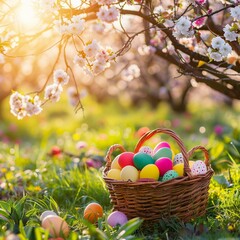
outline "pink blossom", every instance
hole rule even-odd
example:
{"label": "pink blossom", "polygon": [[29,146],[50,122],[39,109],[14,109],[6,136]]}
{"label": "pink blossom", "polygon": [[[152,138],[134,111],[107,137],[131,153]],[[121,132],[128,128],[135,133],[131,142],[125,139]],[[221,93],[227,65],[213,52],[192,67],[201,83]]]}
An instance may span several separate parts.
{"label": "pink blossom", "polygon": [[196,3],[202,5],[206,3],[206,0],[196,0]]}
{"label": "pink blossom", "polygon": [[204,24],[205,23],[205,19],[206,18],[203,17],[199,18],[193,22],[193,26],[197,28],[201,28]]}

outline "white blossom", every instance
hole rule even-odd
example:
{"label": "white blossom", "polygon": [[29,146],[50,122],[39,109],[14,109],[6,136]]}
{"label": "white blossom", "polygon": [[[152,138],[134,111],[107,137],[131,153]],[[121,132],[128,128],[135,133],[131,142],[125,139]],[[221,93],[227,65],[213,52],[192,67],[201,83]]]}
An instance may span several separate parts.
{"label": "white blossom", "polygon": [[45,88],[45,92],[44,99],[49,100],[51,100],[53,102],[58,102],[60,100],[60,96],[63,90],[62,86],[58,84],[54,83],[54,84],[49,85]]}
{"label": "white blossom", "polygon": [[219,51],[222,55],[223,57],[227,57],[229,53],[230,54],[232,51],[232,47],[227,43],[225,43],[219,50]]}
{"label": "white blossom", "polygon": [[128,81],[130,81],[134,79],[134,78],[138,78],[139,77],[141,73],[139,67],[135,64],[130,65],[127,69],[126,69],[122,72],[121,77],[122,75],[123,80]]}
{"label": "white blossom", "polygon": [[98,74],[105,70],[105,61],[104,63],[97,60],[93,62],[92,70],[93,74],[97,75]]}
{"label": "white blossom", "polygon": [[156,52],[156,48],[152,46],[144,45],[142,47],[141,45],[138,49],[139,54],[143,56],[146,55],[150,55],[155,53]]}
{"label": "white blossom", "polygon": [[110,8],[106,6],[102,6],[99,10],[98,14],[97,12],[97,17],[101,20],[108,23],[111,23],[117,20],[119,15],[119,10],[114,6],[110,7]]}
{"label": "white blossom", "polygon": [[194,31],[192,29],[192,24],[190,20],[185,16],[181,16],[183,17],[179,18],[174,27],[174,30],[173,35],[178,39],[185,37],[192,37],[194,35]]}
{"label": "white blossom", "polygon": [[101,22],[97,22],[92,25],[93,31],[99,34],[103,34],[106,27],[104,23]]}
{"label": "white blossom", "polygon": [[96,4],[97,3],[100,5],[108,5],[112,4],[116,2],[115,0],[96,0]]}
{"label": "white blossom", "polygon": [[227,41],[235,41],[237,39],[238,35],[236,32],[231,30],[231,26],[228,24],[223,28],[224,34],[224,36]]}
{"label": "white blossom", "polygon": [[220,53],[216,51],[211,51],[213,50],[209,48],[208,50],[210,59],[211,59],[218,62],[223,60],[221,59],[223,58],[221,54]]}
{"label": "white blossom", "polygon": [[91,43],[87,44],[84,48],[84,52],[88,58],[89,56],[90,58],[95,56],[99,50],[100,48],[100,47],[96,40],[93,40]]}
{"label": "white blossom", "polygon": [[215,49],[220,49],[225,43],[225,42],[222,38],[218,36],[218,37],[213,38],[211,42],[212,47]]}
{"label": "white blossom", "polygon": [[86,63],[87,63],[86,58],[83,57],[79,55],[75,55],[74,59],[73,60],[74,64],[76,64],[80,66],[80,67],[84,67]]}
{"label": "white blossom", "polygon": [[238,20],[240,20],[240,5],[239,5],[235,7],[230,9],[231,16],[235,19]]}
{"label": "white blossom", "polygon": [[42,110],[41,105],[41,101],[40,101],[38,96],[32,97],[28,95],[24,96],[17,92],[14,92],[10,97],[10,103],[11,113],[19,119],[21,119],[25,117],[26,116],[30,116],[39,114]]}
{"label": "white blossom", "polygon": [[27,95],[27,96],[24,97],[24,102],[25,100],[26,105],[25,107],[27,116],[30,116],[39,114],[42,110],[41,106],[41,102],[38,95],[33,98]]}
{"label": "white blossom", "polygon": [[70,78],[68,74],[63,70],[62,69],[58,69],[54,71],[54,73],[53,77],[54,83],[62,85],[66,85],[69,81],[69,77]]}

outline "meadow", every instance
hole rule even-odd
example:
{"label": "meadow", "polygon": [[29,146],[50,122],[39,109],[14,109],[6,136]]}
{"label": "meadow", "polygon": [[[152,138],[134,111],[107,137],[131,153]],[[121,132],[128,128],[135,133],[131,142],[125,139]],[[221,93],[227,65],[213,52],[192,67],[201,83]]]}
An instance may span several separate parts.
{"label": "meadow", "polygon": [[[87,97],[83,103],[85,109],[75,114],[73,110],[64,101],[45,108],[45,112],[37,117],[18,121],[8,114],[9,110],[6,103],[4,111],[5,117],[0,124],[0,217],[0,239],[49,239],[49,233],[41,227],[40,214],[46,210],[53,210],[66,220],[71,230],[67,239],[201,239],[240,239],[240,233],[240,177],[239,169],[240,149],[239,104],[231,109],[225,106],[216,104],[202,105],[192,103],[189,107],[189,112],[180,115],[171,111],[167,105],[162,104],[156,109],[151,109],[147,104],[137,107],[125,105],[120,105],[114,101],[100,104]],[[182,138],[187,149],[200,144],[208,149],[211,157],[211,165],[215,172],[210,184],[209,197],[206,215],[197,219],[184,223],[176,219],[163,219],[150,228],[142,227],[142,220],[137,218],[131,220],[122,227],[111,228],[106,222],[107,216],[112,212],[112,205],[109,198],[109,194],[102,177],[102,171],[105,164],[104,158],[109,147],[114,144],[118,143],[124,146],[127,150],[132,151],[141,135],[146,129],[169,128],[173,130]],[[103,206],[104,214],[97,224],[91,224],[83,218],[84,207],[91,202],[97,202]],[[177,145],[165,136],[158,136],[150,145],[163,139],[169,140],[177,152]]]}

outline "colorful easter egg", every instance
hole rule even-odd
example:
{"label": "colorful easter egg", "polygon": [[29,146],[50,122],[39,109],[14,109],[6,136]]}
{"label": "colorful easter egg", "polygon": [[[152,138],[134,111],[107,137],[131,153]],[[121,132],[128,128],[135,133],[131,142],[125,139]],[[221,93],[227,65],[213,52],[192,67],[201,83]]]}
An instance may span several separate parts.
{"label": "colorful easter egg", "polygon": [[151,178],[150,179],[158,180],[159,178],[160,173],[158,167],[154,164],[149,164],[145,166],[140,172],[140,179],[144,178],[143,179],[149,178],[147,179]]}
{"label": "colorful easter egg", "polygon": [[126,181],[130,181],[129,180],[133,182],[136,182],[139,178],[139,171],[133,166],[127,165],[129,166],[125,166],[121,171],[121,174],[120,175],[122,180]]}
{"label": "colorful easter egg", "polygon": [[164,158],[159,158],[155,163],[155,164],[158,168],[160,173],[160,176],[163,176],[167,171],[172,170],[173,166],[172,161],[170,158],[162,157]]}
{"label": "colorful easter egg", "polygon": [[164,175],[162,179],[163,182],[166,181],[176,178],[179,176],[177,172],[173,170],[168,170],[170,171],[167,171]]}
{"label": "colorful easter egg", "polygon": [[114,227],[118,225],[124,225],[128,220],[128,219],[125,213],[124,213],[120,211],[115,211],[113,212],[109,215],[107,219],[107,223],[112,227]]}
{"label": "colorful easter egg", "polygon": [[133,158],[134,165],[138,170],[142,170],[143,168],[144,167],[149,164],[153,164],[155,162],[151,156],[145,153],[141,152],[137,153],[136,153]]}
{"label": "colorful easter egg", "polygon": [[180,163],[184,163],[184,159],[182,153],[179,153],[174,156],[173,165],[179,164]]}
{"label": "colorful easter egg", "polygon": [[179,176],[183,176],[184,174],[184,163],[179,163],[173,166],[173,170],[177,172]]}
{"label": "colorful easter egg", "polygon": [[172,150],[169,148],[163,147],[165,148],[160,148],[153,156],[153,158],[155,161],[160,158],[164,158],[162,157],[172,159],[172,154],[173,156]]}
{"label": "colorful easter egg", "polygon": [[195,162],[196,161],[191,161],[193,160],[189,161],[189,165],[190,169],[191,169],[193,165]]}
{"label": "colorful easter egg", "polygon": [[97,222],[98,218],[102,217],[103,215],[103,209],[101,205],[95,202],[91,202],[93,203],[88,204],[84,210],[84,217],[83,215],[84,219],[85,219],[92,223],[93,223]]}
{"label": "colorful easter egg", "polygon": [[121,180],[121,175],[120,177],[121,171],[120,169],[110,169],[107,174],[107,177],[113,179],[117,180]]}
{"label": "colorful easter egg", "polygon": [[115,157],[111,164],[111,169],[120,169],[121,170],[122,169],[118,162],[118,159],[120,155],[119,155]]}
{"label": "colorful easter egg", "polygon": [[118,159],[118,163],[122,169],[123,168],[126,166],[131,165],[129,166],[134,166],[133,160],[134,154],[133,152],[124,152],[120,154]]}
{"label": "colorful easter egg", "polygon": [[191,171],[193,175],[205,174],[207,172],[207,168],[205,163],[201,160],[197,160],[197,162],[196,160],[192,166]]}
{"label": "colorful easter egg", "polygon": [[44,218],[50,215],[52,215],[57,216],[57,215],[54,211],[48,210],[47,210],[43,212],[40,217],[40,221],[43,221]]}
{"label": "colorful easter egg", "polygon": [[146,153],[147,154],[152,155],[152,151],[153,152],[151,148],[148,146],[142,146],[139,151],[140,152]]}
{"label": "colorful easter egg", "polygon": [[70,230],[68,225],[64,219],[59,216],[51,215],[49,215],[44,218],[41,224],[44,229],[47,229],[52,237],[62,237],[67,238],[68,235]]}
{"label": "colorful easter egg", "polygon": [[153,150],[153,154],[155,154],[159,149],[164,148],[171,148],[169,143],[167,142],[161,142],[157,144]]}

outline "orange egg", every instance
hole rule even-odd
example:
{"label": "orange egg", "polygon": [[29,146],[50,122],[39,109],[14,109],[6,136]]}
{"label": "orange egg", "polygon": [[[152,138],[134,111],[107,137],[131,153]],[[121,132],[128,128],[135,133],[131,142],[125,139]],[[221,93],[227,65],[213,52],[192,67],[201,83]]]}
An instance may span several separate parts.
{"label": "orange egg", "polygon": [[103,216],[103,209],[101,205],[97,203],[93,202],[95,203],[91,203],[87,205],[84,211],[84,219],[88,220],[89,222],[93,223],[97,222],[98,218]]}
{"label": "orange egg", "polygon": [[45,229],[47,229],[52,237],[62,237],[66,238],[69,234],[69,227],[65,220],[62,218],[58,216],[53,215],[49,215],[44,218],[42,222],[42,227]]}

